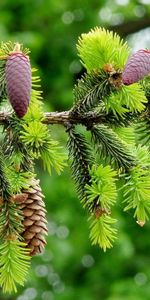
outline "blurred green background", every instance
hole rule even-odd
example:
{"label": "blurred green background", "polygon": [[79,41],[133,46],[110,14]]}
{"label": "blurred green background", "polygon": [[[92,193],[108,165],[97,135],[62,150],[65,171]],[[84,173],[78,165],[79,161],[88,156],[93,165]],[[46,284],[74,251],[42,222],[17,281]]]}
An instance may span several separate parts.
{"label": "blurred green background", "polygon": [[[104,253],[97,247],[92,247],[89,240],[89,232],[87,220],[87,214],[82,208],[77,197],[68,167],[60,177],[54,173],[51,178],[47,173],[43,173],[40,164],[37,168],[38,175],[41,179],[41,185],[46,197],[46,204],[48,212],[49,230],[48,244],[43,255],[32,259],[32,268],[25,287],[19,289],[17,295],[12,296],[0,294],[0,299],[23,300],[130,300],[150,300],[150,223],[146,224],[144,228],[140,228],[132,217],[132,214],[122,213],[122,204],[118,205],[117,213],[119,220],[118,224],[119,230],[119,237],[113,249]],[[150,48],[150,0],[115,0],[81,0],[0,0],[0,41],[18,41],[31,49],[31,57],[32,65],[38,68],[41,77],[43,93],[46,111],[65,110],[70,108],[73,100],[72,89],[76,79],[80,77],[83,71],[77,55],[76,43],[80,34],[87,31],[96,26],[103,26],[118,32],[123,38],[127,39],[131,47],[135,50],[141,48]],[[52,125],[52,132],[62,145],[66,143],[66,135],[62,127]]]}

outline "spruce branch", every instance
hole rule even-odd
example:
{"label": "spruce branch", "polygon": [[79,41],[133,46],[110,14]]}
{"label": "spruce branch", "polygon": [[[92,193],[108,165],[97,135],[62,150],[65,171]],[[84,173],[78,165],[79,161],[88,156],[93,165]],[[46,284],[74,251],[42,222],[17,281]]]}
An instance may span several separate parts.
{"label": "spruce branch", "polygon": [[[16,291],[15,283],[23,284],[29,265],[29,256],[41,252],[47,242],[43,235],[47,233],[46,211],[42,192],[38,180],[36,180],[33,167],[35,159],[42,158],[43,166],[51,173],[52,166],[59,175],[65,165],[66,156],[63,152],[57,141],[53,140],[48,125],[59,124],[67,128],[68,138],[68,147],[72,173],[80,199],[90,213],[91,227],[90,237],[93,244],[97,244],[104,249],[112,247],[113,242],[116,238],[116,230],[112,225],[117,221],[111,217],[112,209],[116,202],[118,188],[116,182],[118,173],[124,184],[123,191],[125,210],[134,209],[134,215],[137,219],[138,224],[142,226],[149,217],[150,211],[150,186],[149,131],[149,111],[150,87],[147,78],[140,84],[136,83],[129,86],[123,85],[122,72],[130,50],[126,44],[117,35],[102,28],[96,28],[87,34],[83,34],[79,40],[77,48],[83,64],[86,68],[87,72],[78,82],[74,90],[74,105],[69,111],[44,113],[40,85],[40,80],[38,76],[34,75],[35,69],[32,69],[32,92],[31,88],[31,69],[28,63],[28,55],[29,51],[17,43],[2,43],[0,50],[0,103],[2,108],[2,100],[9,98],[18,118],[8,110],[0,111],[0,123],[4,128],[2,135],[3,146],[0,152],[0,237],[1,241],[0,252],[0,282],[5,292]],[[82,124],[92,135],[92,142],[97,150],[97,154],[103,159],[104,165],[97,166],[91,146],[85,136],[78,131],[76,124]],[[138,137],[135,143],[134,127],[125,127],[131,125],[137,116],[140,121],[141,127],[137,126],[135,132]],[[24,74],[25,84],[18,80],[20,73]],[[134,146],[138,144],[147,142],[148,147]],[[143,112],[147,108],[147,120],[145,112]],[[115,166],[115,171],[110,167]],[[18,63],[21,57],[22,63]],[[10,59],[14,57],[14,62]],[[16,97],[18,102],[16,106]]]}
{"label": "spruce branch", "polygon": [[[72,160],[71,163],[71,167],[72,175],[74,179],[77,189],[77,191],[82,201],[85,195],[85,185],[89,183],[91,178],[89,173],[89,169],[92,165],[94,161],[94,160],[90,146],[83,135],[81,133],[77,132],[75,128],[71,126],[67,131],[68,133],[68,140],[67,144],[69,152],[69,156]],[[86,201],[86,199],[83,200]]]}
{"label": "spruce branch", "polygon": [[90,184],[86,184],[86,195],[87,199],[86,204],[90,209],[91,213],[91,217],[88,219],[91,221],[90,228],[91,229],[90,233],[90,237],[93,244],[98,244],[104,251],[108,248],[112,247],[112,243],[116,238],[116,233],[117,233],[116,229],[112,227],[112,223],[117,222],[110,216],[112,207],[116,203],[117,193],[117,188],[115,182],[117,178],[117,172],[111,169],[109,165],[104,167],[101,165],[99,166],[93,165],[90,171],[91,181],[90,179]]}
{"label": "spruce branch", "polygon": [[106,72],[102,70],[101,71],[93,72],[90,74],[85,74],[79,81],[78,79],[78,83],[75,87],[74,91],[74,95],[75,103],[72,110],[72,113],[77,114],[85,113],[90,111],[91,110],[103,101],[104,101],[104,98],[111,94],[111,92],[115,91],[115,89],[111,82],[109,73]]}
{"label": "spruce branch", "polygon": [[[101,165],[97,166],[93,165],[90,171],[91,181],[90,179],[90,184],[86,184],[85,190],[86,190],[87,203],[88,207],[91,207],[91,211],[93,214],[93,212],[97,214],[98,210],[98,208],[100,209],[107,214],[108,212],[109,214],[111,210],[111,206],[115,204],[117,196],[117,190],[115,182],[116,180],[117,172],[111,169],[109,165],[104,167]],[[95,206],[95,210],[94,212],[94,208]]]}
{"label": "spruce branch", "polygon": [[10,234],[14,234],[17,238],[18,237],[22,229],[22,224],[21,226],[22,218],[22,217],[19,210],[16,205],[11,201],[12,197],[12,189],[11,182],[8,177],[7,174],[5,162],[5,157],[3,154],[2,149],[0,149],[0,200],[1,198],[0,205],[0,239],[3,240],[9,236]]}
{"label": "spruce branch", "polygon": [[26,248],[26,244],[22,242],[15,240],[11,239],[4,242],[4,243],[0,245],[0,284],[4,293],[8,293],[17,292],[16,283],[23,285],[27,275],[29,267],[30,267],[30,261],[31,257],[29,255],[29,249]]}
{"label": "spruce branch", "polygon": [[142,227],[149,218],[150,214],[150,174],[149,176],[150,166],[149,149],[148,147],[139,145],[138,147],[133,149],[134,152],[137,158],[137,160],[138,164],[130,170],[129,170],[128,174],[125,174],[124,177],[125,181],[123,187],[122,187],[125,206],[124,210],[126,211],[130,209],[134,210],[134,216],[137,220],[137,223]]}
{"label": "spruce branch", "polygon": [[4,69],[5,67],[5,63],[4,61],[0,61],[0,102],[1,102],[5,99],[7,98],[6,87],[5,77],[5,73]]}
{"label": "spruce branch", "polygon": [[111,129],[103,125],[96,126],[96,125],[91,128],[92,139],[99,155],[108,163],[112,163],[112,165],[116,164],[115,165],[117,168],[128,169],[134,166],[135,164],[135,159],[134,157],[128,149],[127,147]]}
{"label": "spruce branch", "polygon": [[137,143],[139,143],[143,145],[148,145],[146,146],[150,147],[150,119],[148,115],[145,115],[145,117],[143,116],[139,122],[136,122],[135,125],[135,131],[136,139]]}
{"label": "spruce branch", "polygon": [[0,207],[0,239],[4,241],[5,239],[9,238],[9,236],[13,234],[16,238],[20,238],[21,237],[21,233],[23,229],[22,220],[23,222],[23,217],[20,211],[18,206],[14,203],[10,201],[3,202]]}
{"label": "spruce branch", "polygon": [[91,229],[90,234],[90,238],[92,242],[93,245],[97,244],[105,251],[113,246],[113,243],[117,237],[117,231],[112,225],[116,223],[116,220],[106,215],[102,215],[101,217],[96,219],[92,219],[92,221],[90,227]]}
{"label": "spruce branch", "polygon": [[8,179],[5,163],[5,158],[1,148],[0,153],[0,200],[1,198],[0,205],[0,239],[1,243],[0,250],[0,284],[4,292],[8,292],[17,291],[16,287],[15,282],[18,283],[23,284],[27,271],[29,267],[29,261],[30,259],[29,254],[29,250],[25,248],[27,245],[19,241],[21,239],[21,235],[23,228],[22,220],[23,222],[23,217],[19,208],[17,204],[13,200],[12,194],[13,190],[11,185],[11,181]]}
{"label": "spruce branch", "polygon": [[[124,118],[120,118],[118,115],[117,119],[114,114],[112,112],[100,111],[90,111],[86,113],[75,113],[71,110],[67,110],[69,111],[55,112],[47,112],[42,114],[42,118],[41,122],[48,125],[53,125],[57,124],[59,125],[66,126],[67,123],[70,123],[74,125],[81,124],[85,126],[88,124],[92,125],[93,124],[102,124],[100,123],[107,124],[113,124],[117,126],[126,126],[130,124],[137,116],[136,114],[133,114],[129,112],[124,115]],[[12,115],[11,112],[4,111],[6,112],[0,112],[0,124],[5,125],[9,125]]]}
{"label": "spruce branch", "polygon": [[134,209],[134,217],[136,217],[138,222],[144,225],[147,219],[148,221],[150,214],[150,179],[149,170],[138,168],[140,167],[135,167],[130,174],[130,177],[128,174],[127,177],[126,182],[123,189],[124,193],[124,201],[126,205],[124,210],[126,211],[130,209]]}
{"label": "spruce branch", "polygon": [[2,149],[0,146],[0,197],[2,198],[2,202],[4,198],[5,201],[8,201],[12,194],[11,186],[9,181],[7,175],[6,171],[5,158],[2,151]]}
{"label": "spruce branch", "polygon": [[124,86],[124,85],[115,93],[111,93],[109,97],[105,100],[106,110],[108,112],[112,112],[116,118],[120,117],[124,118],[129,116],[127,115],[130,114],[135,115],[141,113],[145,108],[147,104],[147,99],[143,90],[139,84],[138,83],[134,83],[134,84],[128,86]]}
{"label": "spruce branch", "polygon": [[[24,122],[19,120],[17,116],[13,115],[9,118],[9,121],[5,128],[5,141],[3,146],[4,152],[10,162],[16,170],[30,171],[34,170],[32,168],[32,159],[29,152],[28,151],[27,146],[22,141],[20,137],[20,132],[22,128],[22,123]],[[14,157],[14,162],[13,160]]]}
{"label": "spruce branch", "polygon": [[123,42],[117,34],[112,32],[112,31],[105,30],[104,28],[100,28],[96,27],[86,34],[82,34],[78,41],[77,49],[78,49],[80,59],[81,58],[82,63],[89,73],[93,70],[101,69],[106,64],[110,64],[114,66],[115,68],[122,69],[128,57],[130,50],[127,44],[128,43]]}

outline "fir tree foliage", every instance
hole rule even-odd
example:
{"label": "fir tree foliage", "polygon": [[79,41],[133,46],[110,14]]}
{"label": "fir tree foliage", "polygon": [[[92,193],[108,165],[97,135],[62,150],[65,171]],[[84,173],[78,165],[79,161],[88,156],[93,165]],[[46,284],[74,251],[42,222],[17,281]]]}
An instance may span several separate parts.
{"label": "fir tree foliage", "polygon": [[1,149],[0,162],[0,192],[1,190],[0,197],[1,201],[0,208],[0,240],[1,244],[0,249],[0,283],[4,292],[10,292],[17,291],[16,287],[16,283],[23,284],[25,280],[27,271],[29,269],[30,261],[29,250],[25,248],[25,244],[21,242],[22,238],[21,239],[21,234],[23,227],[22,220],[23,222],[23,217],[17,205],[13,200],[13,188],[7,174],[5,160],[5,156],[3,155]]}
{"label": "fir tree foliage", "polygon": [[135,130],[136,138],[137,143],[139,143],[143,145],[148,145],[146,146],[150,147],[150,121],[149,116],[145,115],[147,116],[140,118],[142,119],[138,121],[140,122],[136,122],[135,126]]}
{"label": "fir tree foliage", "polygon": [[138,162],[137,166],[133,167],[130,171],[125,177],[125,183],[123,189],[123,194],[125,206],[124,210],[126,211],[130,209],[134,209],[134,217],[136,218],[139,225],[142,224],[144,225],[147,220],[149,219],[150,211],[150,163],[149,152],[148,147],[144,146],[138,146],[138,148],[135,148],[134,151],[136,155]]}
{"label": "fir tree foliage", "polygon": [[[44,167],[50,172],[53,166],[59,175],[65,165],[66,155],[59,145],[59,143],[52,138],[48,127],[43,122],[44,117],[41,91],[39,91],[40,83],[39,77],[34,75],[35,69],[33,69],[32,90],[30,106],[25,117],[21,119],[14,114],[11,115],[4,127],[3,140],[3,146],[0,152],[0,239],[1,243],[0,250],[0,283],[4,292],[17,292],[16,284],[18,283],[24,285],[30,264],[30,250],[24,242],[22,235],[24,228],[23,222],[25,217],[15,199],[16,195],[22,195],[23,190],[30,191],[31,180],[36,176],[34,173],[34,160],[38,158],[42,158]],[[1,80],[0,78],[1,96],[2,100],[6,100],[7,94],[5,80],[5,67],[7,56],[13,51],[15,44],[10,42],[8,43],[2,43],[0,50],[1,68],[0,72]],[[21,51],[26,55],[30,52],[21,46]]]}
{"label": "fir tree foliage", "polygon": [[108,97],[114,89],[114,88],[110,83],[108,79],[109,77],[107,73],[102,70],[95,72],[90,73],[92,74],[85,74],[79,81],[78,79],[78,84],[75,86],[74,93],[75,104],[73,108],[73,112],[78,112],[82,113],[92,110],[103,101],[105,97]]}
{"label": "fir tree foliage", "polygon": [[[69,156],[70,156],[72,160],[71,164],[72,176],[73,177],[77,187],[77,191],[81,199],[83,199],[85,194],[84,189],[85,191],[85,185],[89,183],[90,180],[89,167],[91,167],[94,161],[91,148],[84,136],[84,135],[80,133],[74,128],[70,127],[68,131],[69,136],[68,137],[68,144],[67,142],[69,152]],[[86,198],[84,200],[86,203]]]}
{"label": "fir tree foliage", "polygon": [[[132,113],[141,112],[144,108],[147,101],[144,92],[141,87],[138,83],[128,86],[124,86],[121,81],[120,77],[118,77],[120,71],[124,66],[127,60],[129,53],[129,49],[126,43],[121,40],[119,36],[110,31],[110,32],[104,29],[95,27],[95,29],[86,34],[82,34],[79,40],[77,47],[81,61],[85,68],[87,69],[88,75],[86,75],[88,79],[88,83],[93,78],[93,74],[105,74],[105,77],[99,83],[99,87],[98,89],[99,93],[97,98],[93,93],[93,99],[101,99],[104,103],[107,112],[113,112],[116,119],[120,117],[125,118],[127,113],[132,112]],[[75,89],[75,98],[79,103],[79,109],[80,107],[82,98],[82,103],[86,104],[84,100],[85,94],[88,99],[89,92],[86,86],[86,82],[83,77],[78,83]],[[90,102],[94,102],[92,99],[92,89],[90,83]],[[120,82],[115,82],[113,76],[117,76]],[[95,88],[92,80],[91,82],[93,85],[93,89]],[[86,109],[89,109],[88,105]]]}
{"label": "fir tree foliage", "polygon": [[111,210],[112,206],[116,203],[117,195],[116,181],[117,177],[117,172],[111,169],[109,165],[103,167],[103,165],[97,166],[93,165],[91,171],[90,169],[90,174],[91,178],[90,183],[86,185],[86,191],[87,201],[86,205],[91,208],[92,213],[92,217],[90,219],[91,222],[90,227],[91,231],[90,232],[90,237],[92,241],[92,244],[97,244],[105,250],[112,247],[112,243],[116,238],[117,230],[111,226],[117,221],[111,217]]}
{"label": "fir tree foliage", "polygon": [[90,238],[92,242],[93,246],[97,244],[105,251],[110,248],[112,247],[114,242],[117,237],[117,229],[113,228],[112,225],[116,223],[116,219],[114,219],[107,215],[105,216],[103,215],[99,218],[93,219],[90,226],[91,231],[90,232]]}
{"label": "fir tree foliage", "polygon": [[[122,82],[122,72],[130,52],[128,45],[122,41],[118,35],[105,29],[97,27],[86,34],[82,34],[77,45],[78,53],[86,72],[74,87],[74,102],[69,115],[72,119],[64,124],[68,137],[68,149],[71,169],[79,197],[83,206],[89,212],[90,228],[90,238],[93,244],[98,244],[104,251],[112,246],[117,237],[117,231],[115,227],[114,209],[117,205],[118,192],[123,194],[124,211],[131,209],[138,224],[142,226],[149,219],[150,211],[150,193],[149,124],[149,112],[150,86],[148,77],[141,82],[126,86]],[[27,274],[30,262],[30,250],[24,242],[23,235],[24,213],[15,199],[26,191],[29,210],[25,214],[30,212],[30,202],[33,210],[39,208],[41,200],[43,216],[45,216],[45,209],[39,184],[35,179],[36,175],[33,168],[37,159],[43,160],[43,167],[51,174],[53,168],[59,175],[66,164],[66,154],[57,141],[53,139],[51,130],[45,123],[40,79],[36,74],[36,70],[32,68],[32,90],[29,108],[25,116],[20,119],[15,114],[11,114],[4,126],[4,130],[2,134],[2,146],[0,152],[0,239],[1,243],[0,250],[0,283],[4,292],[16,291],[16,283],[23,285]],[[17,48],[13,42],[1,43],[0,52],[0,102],[1,108],[8,109],[8,104],[5,106],[8,97],[6,88],[5,67],[8,56]],[[87,117],[89,115],[100,115],[99,121],[86,118],[81,133],[72,120],[81,116]],[[25,56],[29,54],[29,50],[20,45],[19,48]],[[35,206],[29,195],[39,200]],[[31,188],[34,181],[34,189]],[[121,190],[117,187],[122,185]],[[44,227],[46,223],[44,218]]]}
{"label": "fir tree foliage", "polygon": [[109,111],[107,112],[112,111],[116,117],[120,116],[123,118],[127,112],[137,113],[143,111],[145,107],[144,105],[147,103],[147,100],[145,96],[144,92],[139,84],[135,83],[130,86],[121,86],[123,87],[114,94],[113,92],[106,100],[106,110]]}
{"label": "fir tree foliage", "polygon": [[136,217],[138,222],[143,222],[144,225],[147,219],[149,219],[150,209],[150,179],[149,170],[143,169],[136,167],[131,171],[130,176],[127,176],[127,181],[125,184],[123,196],[124,196],[124,202],[127,203],[124,210],[134,209],[134,217]]}
{"label": "fir tree foliage", "polygon": [[95,124],[91,130],[93,140],[95,145],[96,145],[97,151],[102,158],[109,163],[117,167],[118,168],[128,169],[132,167],[135,163],[135,158],[131,153],[131,152],[128,148],[116,134],[109,128],[103,125],[96,126]]}
{"label": "fir tree foliage", "polygon": [[112,31],[105,30],[104,28],[100,28],[96,27],[96,28],[90,31],[90,32],[86,34],[82,34],[80,38],[79,39],[77,47],[79,54],[82,63],[89,73],[94,70],[101,69],[103,69],[104,65],[107,64],[111,64],[117,69],[123,68],[124,65],[129,55],[130,51],[130,50],[127,44],[122,40],[120,38],[117,34],[112,32]]}
{"label": "fir tree foliage", "polygon": [[[43,106],[41,100],[41,92],[37,90],[33,89],[31,97],[31,102],[27,113],[21,123],[21,127],[18,133],[20,137],[21,142],[26,145],[27,150],[30,156],[35,159],[40,158],[42,159],[44,167],[51,174],[52,166],[58,174],[60,174],[66,164],[65,159],[66,161],[66,155],[61,146],[60,147],[58,142],[52,139],[49,129],[46,125],[42,123],[43,119]],[[35,89],[40,85],[35,83],[39,83],[39,76],[33,76],[33,85]]]}
{"label": "fir tree foliage", "polygon": [[[121,181],[123,175],[125,179],[128,191],[135,173],[140,180],[145,167],[140,163],[142,154],[139,160],[139,153],[146,150],[135,151],[135,145],[136,139],[134,126],[132,124],[144,110],[147,105],[147,97],[142,87],[139,83],[135,83],[129,86],[122,85],[121,72],[129,56],[130,48],[117,35],[104,29],[96,28],[86,34],[82,34],[77,45],[79,56],[87,72],[78,82],[74,90],[74,105],[72,111],[73,115],[87,113],[91,111],[98,112],[103,118],[105,124],[95,124],[87,121],[86,127],[91,133],[92,139],[91,141],[96,149],[97,155],[107,168],[113,168],[117,171],[116,176]],[[79,191],[82,191],[82,196],[79,192],[82,204],[87,207],[92,217],[91,230],[90,236],[93,243],[97,243],[105,250],[111,247],[116,237],[116,229],[113,230],[112,225],[115,221],[111,216],[111,206],[115,203],[118,194],[115,183],[111,181],[104,166],[103,180],[97,176],[97,167],[90,168],[92,163],[86,162],[86,168],[88,176],[83,175],[81,168],[81,161],[85,161],[82,157],[85,147],[71,142],[72,147],[70,154],[73,158],[71,165],[76,183],[80,187]],[[143,208],[138,206],[133,205],[134,201],[134,193],[130,193],[130,197],[126,197],[126,210],[134,206],[136,216],[138,221],[142,220],[143,212]],[[105,178],[105,171],[110,181],[104,184]],[[82,180],[86,185],[86,190],[82,184]],[[148,208],[145,208],[144,212],[148,214]],[[96,165],[95,157],[92,164]],[[143,221],[148,217],[143,217]],[[81,178],[77,175],[82,174]],[[84,177],[89,180],[83,180]],[[81,158],[77,159],[76,155]],[[124,196],[126,192],[124,188]]]}
{"label": "fir tree foliage", "polygon": [[113,130],[117,135],[120,139],[121,140],[129,146],[131,145],[131,148],[135,143],[135,130],[133,126],[124,127],[120,126],[116,127],[113,127]]}
{"label": "fir tree foliage", "polygon": [[87,203],[91,203],[96,200],[97,207],[99,205],[102,209],[109,212],[111,206],[115,204],[117,196],[117,191],[115,182],[116,180],[117,172],[111,169],[109,165],[108,165],[104,167],[101,165],[97,167],[93,165],[91,170],[90,171],[91,180],[89,186],[87,183],[86,187]]}
{"label": "fir tree foliage", "polygon": [[4,61],[0,61],[0,102],[1,102],[7,97],[6,94],[6,90],[5,77],[5,73],[4,68],[5,64]]}
{"label": "fir tree foliage", "polygon": [[16,283],[21,285],[23,286],[24,285],[24,281],[28,273],[28,270],[30,266],[30,262],[29,249],[26,248],[26,244],[20,241],[9,239],[11,240],[7,240],[2,244],[0,246],[0,285],[2,286],[3,290],[4,293],[8,293],[17,292]]}

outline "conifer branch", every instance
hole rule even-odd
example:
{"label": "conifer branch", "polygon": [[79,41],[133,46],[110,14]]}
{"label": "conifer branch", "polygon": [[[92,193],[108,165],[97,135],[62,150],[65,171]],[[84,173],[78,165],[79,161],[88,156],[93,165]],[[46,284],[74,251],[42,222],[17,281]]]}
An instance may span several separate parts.
{"label": "conifer branch", "polygon": [[[70,127],[68,130],[68,141],[69,157],[73,159],[72,160],[71,165],[72,175],[76,184],[78,193],[81,199],[86,198],[85,195],[85,185],[90,183],[91,175],[90,177],[89,169],[92,165],[94,161],[90,147],[90,146],[83,135],[75,130],[75,128]],[[84,199],[85,201],[86,203],[86,199]]]}
{"label": "conifer branch", "polygon": [[[102,114],[91,111],[87,113],[82,114],[78,113],[75,113],[70,110],[67,111],[57,112],[45,112],[43,118],[42,123],[47,124],[51,124],[51,125],[55,124],[59,124],[64,125],[69,122],[69,123],[74,124],[80,124],[87,125],[87,123],[91,122],[92,124],[95,123],[102,123],[106,121],[107,120],[104,114]],[[0,123],[3,124],[9,124],[9,120],[12,115],[12,113],[6,111],[4,112],[0,112]]]}
{"label": "conifer branch", "polygon": [[113,84],[113,80],[109,72],[106,72],[102,70],[99,72],[94,71],[90,74],[86,74],[79,80],[77,86],[76,84],[74,90],[74,94],[75,102],[72,111],[80,114],[88,112],[94,108],[98,105],[103,101],[104,101],[104,97],[108,97],[115,89]]}
{"label": "conifer branch", "polygon": [[100,126],[94,126],[91,129],[92,138],[95,145],[98,153],[100,153],[100,156],[108,162],[106,163],[114,163],[117,168],[119,168],[128,169],[132,167],[136,164],[134,156],[132,155],[131,154],[127,147],[111,129],[103,125],[98,125]]}
{"label": "conifer branch", "polygon": [[[117,35],[102,28],[96,28],[88,33],[82,35],[77,44],[78,53],[82,63],[86,69],[86,73],[76,84],[74,90],[74,102],[69,111],[43,113],[42,93],[39,89],[39,77],[32,74],[32,87],[31,83],[31,74],[36,70],[31,68],[27,49],[23,49],[18,43],[2,43],[0,50],[0,100],[2,108],[0,115],[0,124],[4,129],[1,136],[2,144],[2,150],[0,150],[0,238],[1,242],[0,251],[0,284],[5,292],[16,291],[16,283],[23,285],[29,266],[30,256],[41,252],[46,242],[43,235],[47,234],[46,220],[45,215],[46,211],[40,186],[39,181],[35,179],[34,166],[35,160],[40,158],[43,162],[43,167],[50,172],[53,167],[59,175],[66,164],[66,156],[58,142],[53,139],[48,125],[59,124],[65,127],[68,137],[68,146],[72,175],[75,182],[80,199],[84,207],[89,210],[91,223],[90,231],[91,244],[97,244],[105,250],[111,247],[116,237],[117,230],[112,225],[117,221],[111,217],[113,206],[116,202],[121,180],[126,184],[122,189],[125,206],[125,210],[132,209],[139,225],[143,226],[150,214],[150,185],[149,130],[150,126],[149,117],[150,84],[144,79],[140,86],[137,82],[127,87],[123,81],[122,72],[130,52],[128,45],[121,40]],[[85,135],[78,131],[79,123],[91,132],[92,141],[97,153],[96,157]],[[125,128],[138,118],[140,125]],[[15,113],[10,112],[4,101],[11,105]],[[147,147],[136,147],[136,143],[147,143]],[[18,81],[20,72],[25,80]],[[100,158],[101,166],[96,165]]]}
{"label": "conifer branch", "polygon": [[[65,126],[68,122],[71,124],[81,124],[86,126],[96,124],[114,123],[118,125],[128,125],[131,121],[133,117],[132,115],[128,113],[128,119],[124,118],[126,119],[121,118],[116,119],[112,113],[101,113],[93,111],[89,111],[89,112],[83,114],[74,112],[70,110],[67,111],[55,112],[45,112],[43,118],[42,123],[49,125],[59,124],[60,125]],[[9,123],[9,119],[11,118],[12,114],[12,113],[5,111],[6,112],[2,112],[4,111],[0,112],[0,124],[4,125],[8,125]]]}

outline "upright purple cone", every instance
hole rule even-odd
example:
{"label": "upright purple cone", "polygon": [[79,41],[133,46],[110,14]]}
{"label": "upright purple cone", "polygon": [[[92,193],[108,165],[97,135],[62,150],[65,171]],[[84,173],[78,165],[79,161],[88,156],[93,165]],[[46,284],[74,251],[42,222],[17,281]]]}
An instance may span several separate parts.
{"label": "upright purple cone", "polygon": [[31,68],[28,56],[25,55],[21,52],[17,52],[9,55],[7,59],[5,73],[6,71],[6,87],[8,96],[11,104],[18,117],[21,118],[25,115],[28,109],[30,99],[31,91]]}
{"label": "upright purple cone", "polygon": [[138,81],[142,79],[150,73],[150,51],[142,49],[140,50],[139,50],[130,57],[129,58],[126,64],[122,74],[122,80],[123,84],[128,85],[129,85]]}

